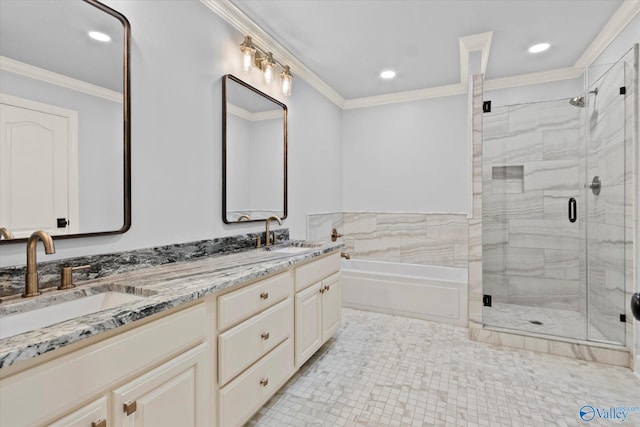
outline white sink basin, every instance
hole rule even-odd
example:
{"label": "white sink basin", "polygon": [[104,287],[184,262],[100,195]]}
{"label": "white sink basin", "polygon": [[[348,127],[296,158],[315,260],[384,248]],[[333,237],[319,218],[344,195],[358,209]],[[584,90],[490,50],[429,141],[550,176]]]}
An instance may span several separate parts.
{"label": "white sink basin", "polygon": [[289,247],[282,248],[280,249],[274,250],[271,252],[278,253],[283,253],[294,254],[303,252],[311,250],[313,248],[303,247],[295,247],[291,246]]}
{"label": "white sink basin", "polygon": [[11,315],[0,317],[0,339],[16,335],[41,328],[75,318],[94,313],[114,307],[124,303],[142,300],[144,297],[130,294],[112,291],[79,298],[75,300],[59,303],[48,306],[26,311]]}

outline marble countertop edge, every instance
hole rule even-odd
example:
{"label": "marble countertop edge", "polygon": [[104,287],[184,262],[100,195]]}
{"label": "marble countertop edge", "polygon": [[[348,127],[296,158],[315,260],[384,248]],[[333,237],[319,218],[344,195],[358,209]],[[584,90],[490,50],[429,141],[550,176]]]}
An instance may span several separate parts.
{"label": "marble countertop edge", "polygon": [[[184,304],[188,303],[287,269],[292,266],[323,255],[340,250],[344,247],[344,243],[323,243],[309,248],[309,251],[293,254],[278,253],[273,250],[257,249],[239,253],[215,256],[177,263],[167,266],[148,267],[134,271],[93,280],[80,284],[71,291],[59,291],[51,296],[59,302],[78,298],[78,291],[83,296],[102,291],[106,287],[110,289],[121,287],[129,288],[125,292],[146,295],[141,300],[123,304],[115,307],[34,330],[0,340],[0,369],[4,368],[117,328]],[[1,308],[7,315],[13,311],[10,304]],[[16,301],[15,306],[19,307],[22,301]]]}

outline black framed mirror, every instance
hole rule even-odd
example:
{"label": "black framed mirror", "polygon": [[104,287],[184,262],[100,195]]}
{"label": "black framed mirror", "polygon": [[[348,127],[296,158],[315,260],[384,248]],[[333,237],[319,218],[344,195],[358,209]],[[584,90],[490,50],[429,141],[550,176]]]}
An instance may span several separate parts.
{"label": "black framed mirror", "polygon": [[0,226],[12,231],[14,239],[0,240],[1,244],[23,242],[35,230],[45,230],[56,239],[61,239],[125,233],[131,227],[130,94],[129,58],[130,28],[128,20],[122,14],[95,0],[39,1],[3,0],[0,4],[0,106],[2,110],[0,150]]}
{"label": "black framed mirror", "polygon": [[225,224],[236,224],[246,222],[263,221],[275,214],[282,219],[287,217],[287,106],[232,75],[224,75],[223,80],[223,164],[222,217]]}

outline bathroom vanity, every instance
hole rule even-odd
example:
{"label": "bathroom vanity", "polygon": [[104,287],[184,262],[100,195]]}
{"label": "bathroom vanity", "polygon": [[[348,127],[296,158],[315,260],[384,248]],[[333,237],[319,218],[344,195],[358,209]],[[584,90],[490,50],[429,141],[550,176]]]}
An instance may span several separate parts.
{"label": "bathroom vanity", "polygon": [[233,426],[246,422],[340,326],[339,251],[342,245],[327,244],[315,247],[265,251],[256,250],[145,269],[93,281],[73,290],[133,287],[143,298],[110,309],[0,340],[0,426],[40,425],[101,427],[114,426]]}

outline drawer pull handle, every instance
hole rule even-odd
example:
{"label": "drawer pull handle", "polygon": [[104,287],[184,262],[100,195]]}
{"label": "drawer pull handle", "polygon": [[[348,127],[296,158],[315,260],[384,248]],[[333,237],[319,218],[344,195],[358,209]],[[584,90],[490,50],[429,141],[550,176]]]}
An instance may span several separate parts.
{"label": "drawer pull handle", "polygon": [[91,427],[105,427],[107,426],[106,421],[106,419],[104,419],[98,418],[98,419],[94,421],[91,423]]}
{"label": "drawer pull handle", "polygon": [[260,299],[265,300],[269,298],[269,296],[268,292],[264,292],[260,294]]}
{"label": "drawer pull handle", "polygon": [[264,332],[261,334],[261,338],[264,340],[268,340],[270,336],[270,333],[268,332]]}
{"label": "drawer pull handle", "polygon": [[135,401],[129,401],[131,400],[127,401],[123,404],[123,409],[127,416],[131,415],[133,413],[137,410],[137,402]]}
{"label": "drawer pull handle", "polygon": [[264,387],[268,386],[269,380],[268,378],[264,378],[260,380],[260,385]]}

